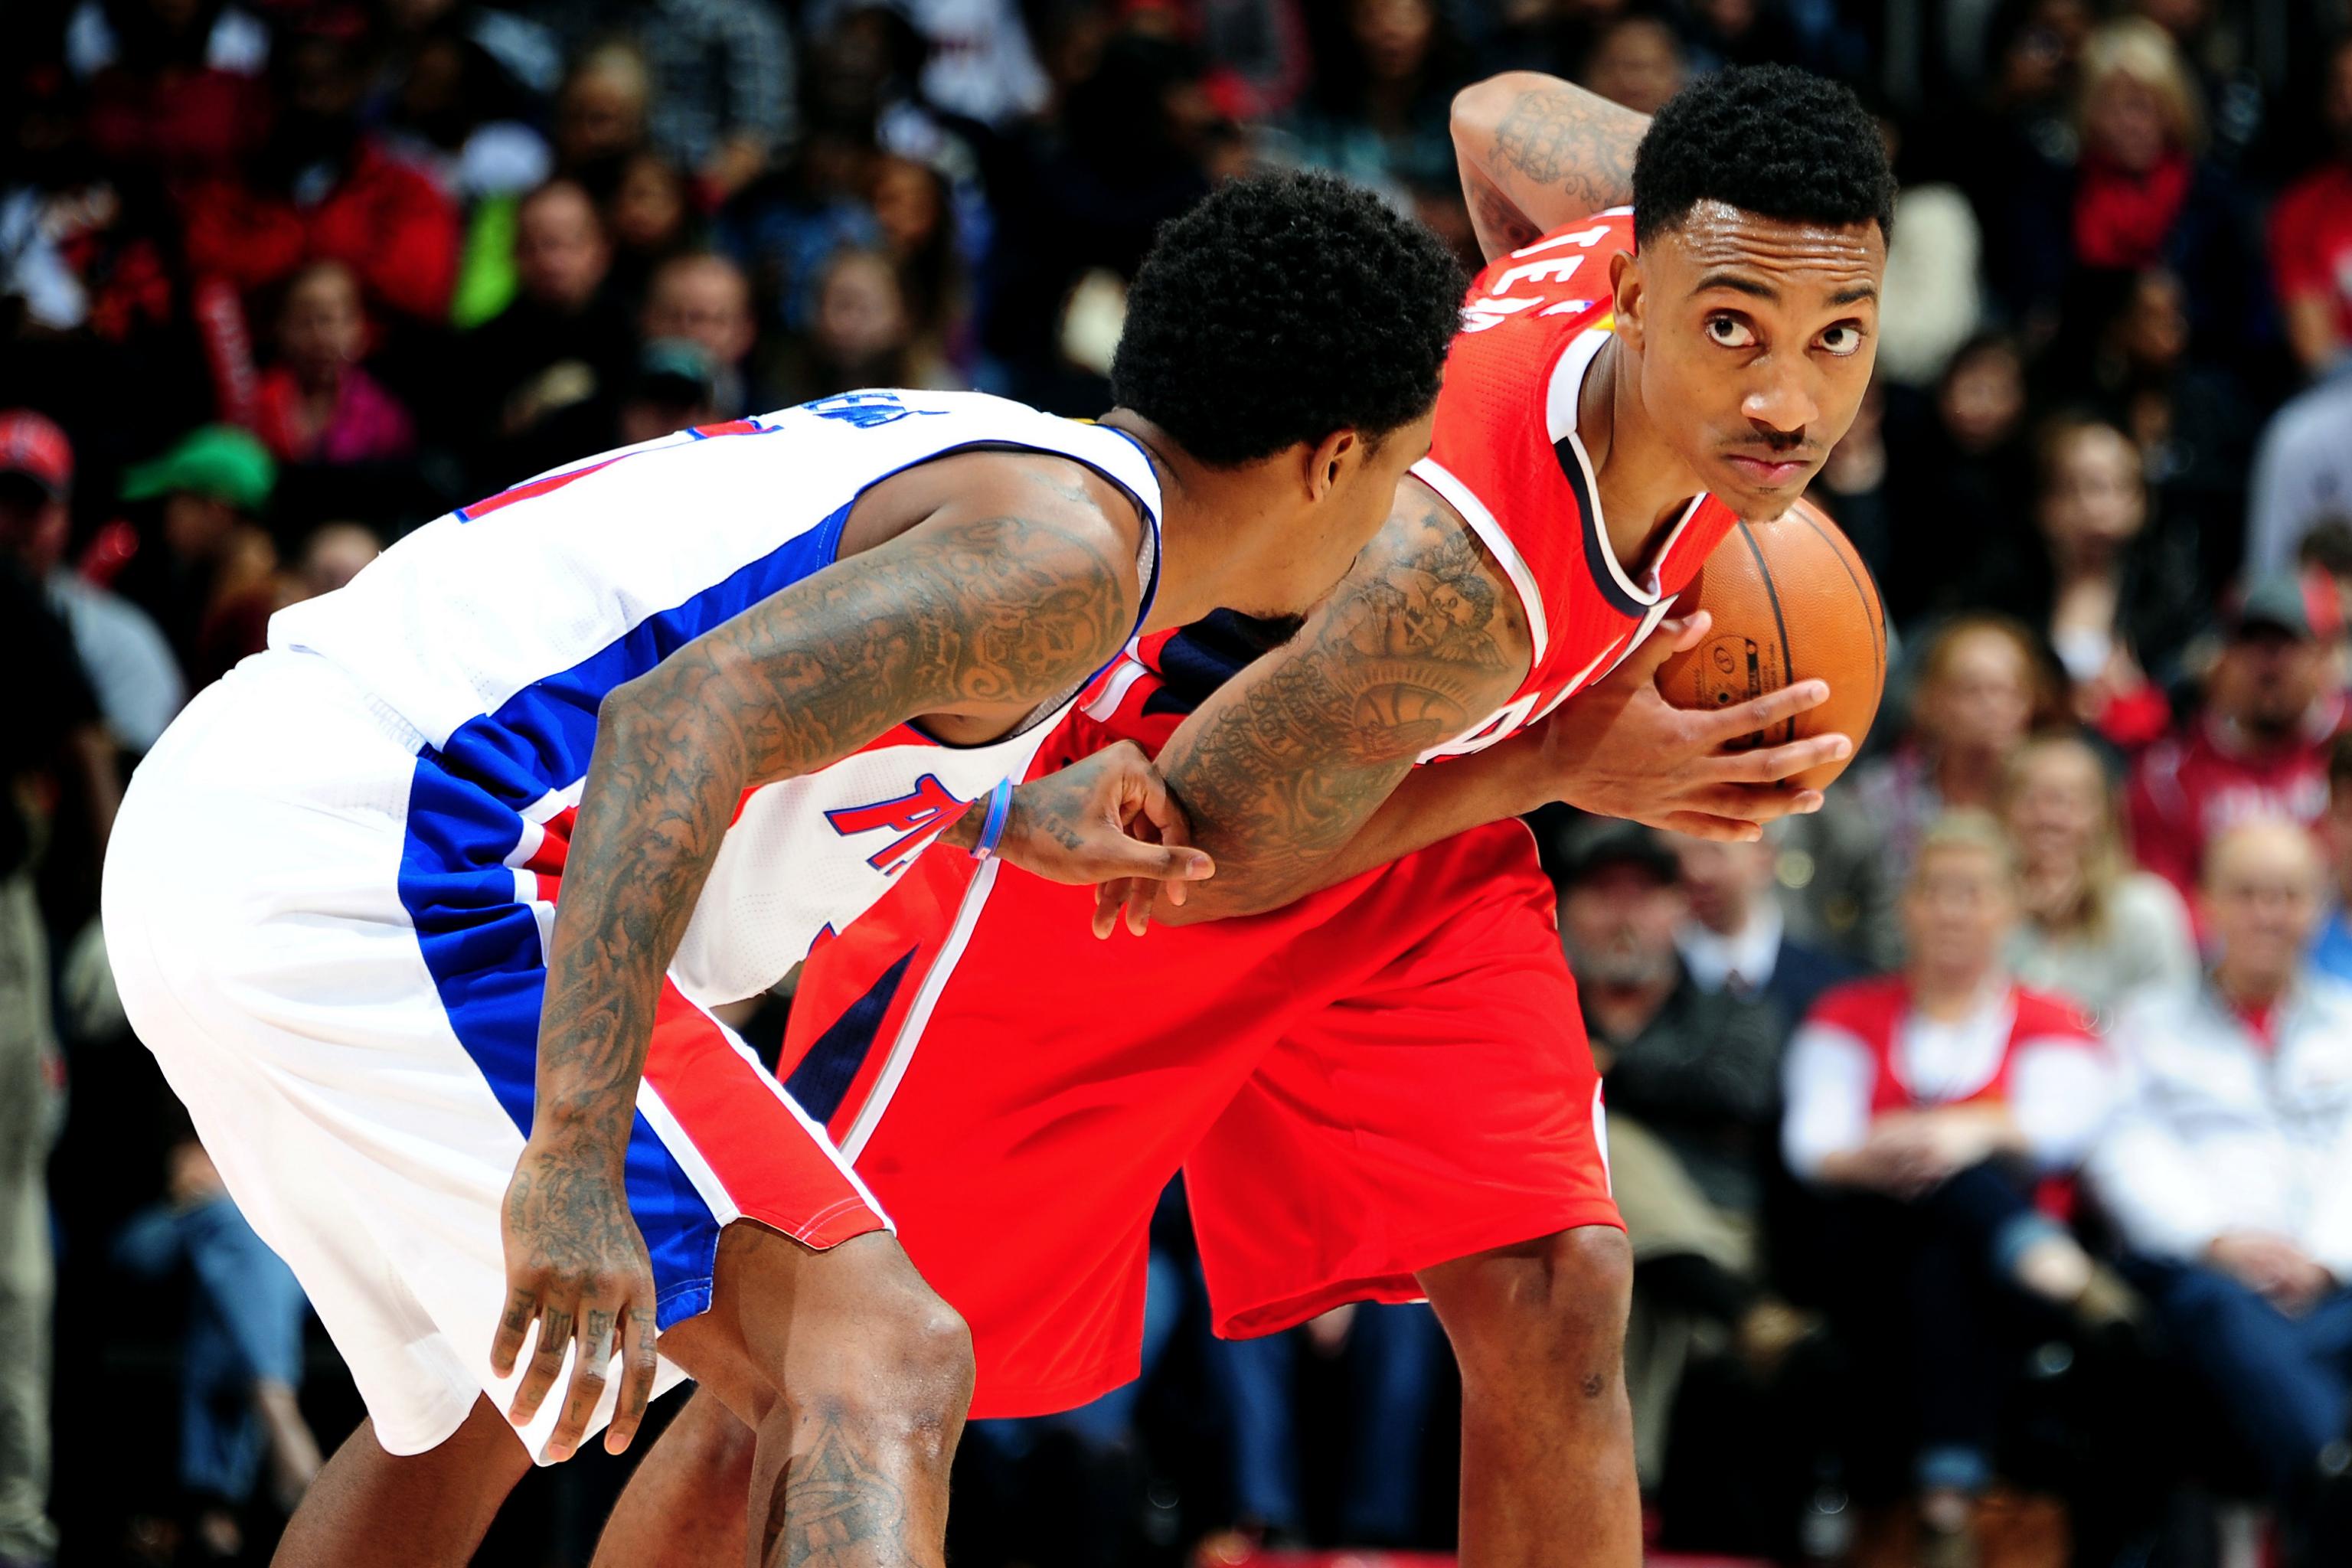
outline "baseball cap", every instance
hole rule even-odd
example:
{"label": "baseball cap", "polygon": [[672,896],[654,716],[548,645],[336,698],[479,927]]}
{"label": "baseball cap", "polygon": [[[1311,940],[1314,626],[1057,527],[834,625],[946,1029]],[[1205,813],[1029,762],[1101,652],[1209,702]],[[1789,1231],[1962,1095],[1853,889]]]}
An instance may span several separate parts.
{"label": "baseball cap", "polygon": [[1679,882],[1681,873],[1679,858],[1658,833],[1642,824],[1613,818],[1591,818],[1562,828],[1546,858],[1555,884],[1566,888],[1580,883],[1609,866],[1630,865],[1652,872],[1664,882]]}
{"label": "baseball cap", "polygon": [[2234,638],[2257,628],[2275,628],[2301,640],[2335,637],[2342,628],[2338,601],[2332,583],[2321,572],[2308,571],[2270,573],[2249,583],[2231,603],[2225,623],[2226,633]]}
{"label": "baseball cap", "polygon": [[22,476],[39,487],[52,500],[64,500],[70,491],[73,465],[71,444],[62,429],[53,421],[37,412],[21,408],[0,412],[0,475]]}
{"label": "baseball cap", "polygon": [[187,492],[224,500],[251,513],[264,509],[274,487],[277,465],[267,449],[251,433],[235,426],[215,424],[195,429],[161,457],[131,468],[124,477],[121,494],[125,500],[140,500],[175,492]]}

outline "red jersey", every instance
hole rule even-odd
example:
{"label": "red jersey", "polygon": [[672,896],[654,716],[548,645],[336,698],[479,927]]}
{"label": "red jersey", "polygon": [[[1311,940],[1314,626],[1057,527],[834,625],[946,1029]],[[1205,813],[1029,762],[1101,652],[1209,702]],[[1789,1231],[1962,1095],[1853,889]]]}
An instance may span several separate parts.
{"label": "red jersey", "polygon": [[2052,1044],[2099,1050],[2099,1040],[2077,1007],[2062,997],[2012,986],[2008,1001],[2006,1036],[1998,1054],[1976,1064],[1964,1080],[1932,1086],[1914,1084],[1907,1079],[1897,1049],[1897,1037],[1910,1007],[1908,984],[1899,975],[1855,980],[1831,989],[1817,1001],[1806,1025],[1836,1029],[1864,1046],[1873,1068],[1869,1100],[1873,1115],[1927,1105],[2001,1104],[2015,1100],[2014,1081],[2020,1058],[2028,1049]]}
{"label": "red jersey", "polygon": [[2133,771],[2126,797],[2133,851],[2144,868],[2165,876],[2193,901],[2206,847],[2223,829],[2249,820],[2284,817],[2309,827],[2316,824],[2328,805],[2327,754],[2332,739],[2345,724],[2345,704],[2333,698],[2315,708],[2297,737],[2266,751],[2255,751],[2210,717],[2200,717],[2185,731],[2147,749]]}
{"label": "red jersey", "polygon": [[1602,521],[1595,471],[1576,430],[1585,374],[1614,328],[1610,258],[1633,249],[1632,210],[1621,207],[1580,220],[1491,262],[1474,280],[1465,305],[1463,329],[1448,353],[1430,455],[1412,470],[1455,510],[1500,564],[1520,598],[1534,648],[1529,674],[1509,704],[1421,760],[1476,752],[1530,724],[1612,668],[1649,633],[1738,520],[1711,495],[1696,496],[1642,566],[1631,572],[1618,560]]}
{"label": "red jersey", "polygon": [[2271,257],[2277,290],[2283,300],[2316,296],[2331,301],[2338,341],[2352,342],[2352,166],[2334,163],[2300,179],[2281,195],[2270,220]]}

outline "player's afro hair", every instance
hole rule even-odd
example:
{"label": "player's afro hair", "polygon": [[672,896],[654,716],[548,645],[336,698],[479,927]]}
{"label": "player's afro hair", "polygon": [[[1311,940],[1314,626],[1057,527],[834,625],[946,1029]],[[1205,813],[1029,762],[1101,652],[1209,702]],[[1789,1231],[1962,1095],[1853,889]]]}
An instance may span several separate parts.
{"label": "player's afro hair", "polygon": [[1198,459],[1221,468],[1239,465],[1349,427],[1376,441],[1427,412],[1436,397],[1446,347],[1456,328],[1465,279],[1451,252],[1429,230],[1365,192],[1324,174],[1280,172],[1230,182],[1161,229],[1129,292],[1126,320],[1110,372],[1115,402],[1153,421]]}
{"label": "player's afro hair", "polygon": [[1841,226],[1875,220],[1884,237],[1891,237],[1895,184],[1877,126],[1849,88],[1787,66],[1728,68],[1684,89],[1661,108],[1637,151],[1633,176],[1636,240],[1641,246],[1680,225],[1698,203],[1715,201],[1771,218]]}

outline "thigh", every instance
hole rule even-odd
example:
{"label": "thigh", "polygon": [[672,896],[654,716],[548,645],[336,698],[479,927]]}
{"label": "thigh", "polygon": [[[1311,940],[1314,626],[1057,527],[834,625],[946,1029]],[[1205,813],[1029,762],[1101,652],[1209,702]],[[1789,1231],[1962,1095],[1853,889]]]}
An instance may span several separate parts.
{"label": "thigh", "polygon": [[1599,1084],[1553,921],[1551,894],[1525,829],[1509,823],[1465,836],[1395,868],[1380,890],[1349,910],[1349,924],[1326,923],[1291,955],[1303,967],[1386,931],[1411,930],[1418,939],[1335,1001],[1292,1021],[1186,1163],[1187,1186],[1220,1333],[1269,1333],[1348,1300],[1412,1300],[1423,1293],[1416,1274],[1448,1260],[1583,1226],[1622,1227],[1610,1193]]}

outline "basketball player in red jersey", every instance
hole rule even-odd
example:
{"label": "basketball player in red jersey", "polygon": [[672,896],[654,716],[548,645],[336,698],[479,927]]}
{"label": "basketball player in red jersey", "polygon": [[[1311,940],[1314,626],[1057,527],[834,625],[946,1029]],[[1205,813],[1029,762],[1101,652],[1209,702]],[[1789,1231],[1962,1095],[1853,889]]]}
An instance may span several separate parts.
{"label": "basketball player in red jersey", "polygon": [[[1849,425],[1868,381],[1893,184],[1871,122],[1846,91],[1791,70],[1725,71],[1667,105],[1654,125],[1547,77],[1497,77],[1456,100],[1455,140],[1488,266],[1473,287],[1445,375],[1432,455],[1401,488],[1387,530],[1295,635],[1222,617],[1155,641],[1107,677],[1066,736],[1073,754],[1130,737],[1153,749],[1221,870],[1140,945],[1088,952],[1083,894],[935,859],[806,966],[786,1053],[790,1086],[890,1206],[916,1264],[973,1330],[979,1415],[1024,1415],[1079,1404],[1135,1374],[1151,1199],[1181,1165],[1220,1332],[1270,1333],[1347,1300],[1431,1299],[1461,1361],[1465,1397],[1461,1560],[1470,1565],[1636,1563],[1640,1527],[1621,1363],[1631,1258],[1608,1188],[1597,1082],[1530,836],[1507,816],[1548,800],[1721,835],[1814,802],[1772,783],[1844,752],[1843,736],[1733,757],[1721,745],[1821,700],[1811,683],[1719,716],[1675,713],[1650,683],[1674,637],[1650,636],[1734,519],[1779,517]],[[740,1442],[706,1400],[683,1415],[677,1450],[726,1475]],[[609,1541],[645,1539],[652,1521],[623,1516]]]}

